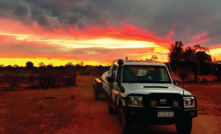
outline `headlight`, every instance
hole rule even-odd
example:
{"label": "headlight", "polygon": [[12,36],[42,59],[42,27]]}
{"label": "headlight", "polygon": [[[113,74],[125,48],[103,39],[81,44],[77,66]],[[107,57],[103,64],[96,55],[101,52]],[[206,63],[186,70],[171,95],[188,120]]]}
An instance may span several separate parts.
{"label": "headlight", "polygon": [[136,105],[140,106],[143,105],[143,97],[141,96],[129,96],[127,102],[128,105]]}
{"label": "headlight", "polygon": [[195,108],[195,98],[193,97],[183,97],[184,108]]}

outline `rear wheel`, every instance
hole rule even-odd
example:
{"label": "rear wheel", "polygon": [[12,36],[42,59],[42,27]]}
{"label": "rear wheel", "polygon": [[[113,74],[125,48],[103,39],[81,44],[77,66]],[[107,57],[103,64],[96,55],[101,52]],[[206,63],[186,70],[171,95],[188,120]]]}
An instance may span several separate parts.
{"label": "rear wheel", "polygon": [[178,120],[175,124],[177,131],[179,134],[190,134],[192,129],[192,118],[189,116],[184,116]]}
{"label": "rear wheel", "polygon": [[126,119],[125,112],[124,113],[123,109],[121,105],[118,113],[119,115],[118,114],[119,120],[120,130],[120,134],[125,134],[129,132],[130,124],[130,122]]}
{"label": "rear wheel", "polygon": [[99,95],[95,89],[94,90],[94,97],[97,102],[99,99]]}
{"label": "rear wheel", "polygon": [[115,113],[114,109],[111,107],[110,101],[107,95],[107,102],[108,112],[109,114],[114,115]]}

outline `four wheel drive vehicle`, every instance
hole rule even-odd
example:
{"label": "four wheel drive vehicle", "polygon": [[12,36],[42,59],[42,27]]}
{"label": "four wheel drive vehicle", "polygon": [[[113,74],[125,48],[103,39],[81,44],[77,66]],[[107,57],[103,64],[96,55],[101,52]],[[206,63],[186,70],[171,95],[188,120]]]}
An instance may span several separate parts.
{"label": "four wheel drive vehicle", "polygon": [[99,79],[102,86],[101,90],[106,91],[107,96],[108,108],[108,112],[111,114],[117,114],[119,121],[120,125],[121,133],[125,133],[129,130],[131,123],[141,124],[145,125],[166,125],[175,124],[178,133],[189,134],[192,129],[192,118],[197,117],[197,98],[186,90],[182,89],[177,86],[176,80],[172,81],[170,74],[166,65],[158,63],[152,62],[142,62],[123,60],[117,60],[113,61],[112,65],[109,71],[104,73],[102,77]]}

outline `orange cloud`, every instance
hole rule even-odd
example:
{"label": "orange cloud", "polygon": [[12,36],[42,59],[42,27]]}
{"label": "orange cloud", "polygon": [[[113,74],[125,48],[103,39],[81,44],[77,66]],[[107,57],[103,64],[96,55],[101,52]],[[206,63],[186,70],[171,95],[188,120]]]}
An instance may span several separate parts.
{"label": "orange cloud", "polygon": [[193,40],[198,40],[202,38],[207,36],[208,34],[208,32],[204,32],[204,33],[199,34],[192,37]]}
{"label": "orange cloud", "polygon": [[[114,27],[103,28],[95,26],[89,27],[85,27],[84,29],[70,28],[69,27],[63,28],[54,28],[47,30],[40,26],[35,23],[29,25],[25,25],[18,21],[0,18],[1,25],[0,26],[0,40],[1,38],[0,47],[0,58],[9,59],[21,58],[22,59],[31,59],[37,62],[41,59],[47,59],[47,62],[53,62],[57,61],[60,65],[64,63],[60,61],[71,61],[76,62],[83,61],[87,63],[100,64],[106,64],[115,58],[124,58],[127,56],[132,59],[136,58],[137,59],[147,54],[150,55],[154,53],[160,55],[159,49],[163,54],[165,52],[172,42],[168,36],[164,38],[157,37],[145,30],[139,29],[134,26],[126,25],[122,28],[118,29]],[[10,62],[6,62],[2,64],[7,64]],[[23,62],[20,63],[24,64]]]}

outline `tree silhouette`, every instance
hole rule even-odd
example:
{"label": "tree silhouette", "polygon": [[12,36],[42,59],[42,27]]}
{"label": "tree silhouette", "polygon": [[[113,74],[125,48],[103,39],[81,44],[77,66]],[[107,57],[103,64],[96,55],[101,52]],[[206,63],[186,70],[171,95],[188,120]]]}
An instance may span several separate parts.
{"label": "tree silhouette", "polygon": [[214,57],[212,61],[214,63],[218,62],[217,61],[215,57]]}
{"label": "tree silhouette", "polygon": [[14,65],[13,68],[15,68],[20,67],[18,65]]}
{"label": "tree silhouette", "polygon": [[194,48],[197,52],[197,50],[200,51],[209,52],[209,48],[205,47],[200,46],[202,45],[196,44],[198,45],[194,45]]}
{"label": "tree silhouette", "polygon": [[191,61],[196,62],[196,50],[191,48],[192,47],[187,47],[185,50],[185,52],[183,54],[184,61]]}
{"label": "tree silhouette", "polygon": [[188,69],[184,68],[180,68],[178,72],[178,74],[181,79],[183,83],[183,87],[184,89],[184,84],[185,80],[187,80],[190,76],[190,71]]}
{"label": "tree silhouette", "polygon": [[169,50],[170,52],[168,56],[169,56],[169,61],[172,62],[183,61],[183,51],[184,53],[183,49],[183,45],[181,41],[176,41],[175,44],[172,44],[170,49]]}
{"label": "tree silhouette", "polygon": [[47,64],[47,68],[53,68],[53,64],[51,62],[48,66]]}
{"label": "tree silhouette", "polygon": [[27,62],[26,63],[26,67],[29,69],[33,68],[34,64],[30,61],[29,61]]}
{"label": "tree silhouette", "polygon": [[203,51],[198,51],[197,53],[196,51],[197,62],[200,63],[205,63],[212,62],[211,56]]}
{"label": "tree silhouette", "polygon": [[78,64],[81,66],[84,66],[84,63],[82,61]]}
{"label": "tree silhouette", "polygon": [[7,66],[5,67],[7,68],[11,68],[13,66],[9,65]]}
{"label": "tree silhouette", "polygon": [[169,50],[170,52],[168,54],[169,61],[171,65],[172,70],[176,70],[177,67],[181,66],[181,62],[184,61],[183,55],[184,51],[183,49],[183,45],[181,41],[176,41],[175,44],[172,44]]}
{"label": "tree silhouette", "polygon": [[73,66],[75,65],[71,62],[67,62],[69,63],[65,64],[65,67],[69,66]]}
{"label": "tree silhouette", "polygon": [[158,57],[156,55],[152,55],[151,59],[154,61],[158,60]]}
{"label": "tree silhouette", "polygon": [[45,67],[45,64],[42,62],[40,62],[39,65],[39,67]]}

